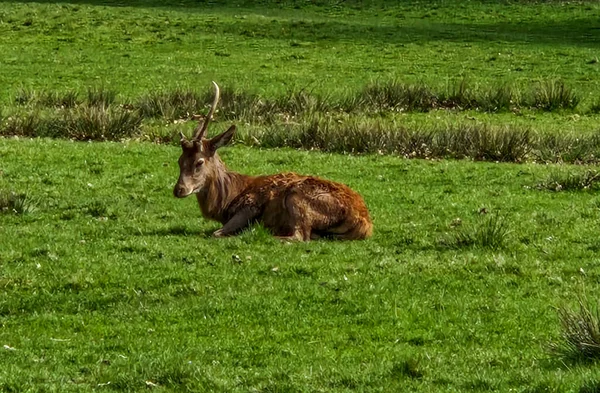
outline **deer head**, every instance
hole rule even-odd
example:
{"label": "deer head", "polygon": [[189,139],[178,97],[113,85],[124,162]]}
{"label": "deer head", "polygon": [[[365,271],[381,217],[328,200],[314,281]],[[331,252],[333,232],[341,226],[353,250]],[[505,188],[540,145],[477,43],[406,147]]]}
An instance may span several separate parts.
{"label": "deer head", "polygon": [[195,130],[192,139],[188,140],[185,135],[181,132],[181,141],[182,153],[178,161],[180,169],[180,173],[179,178],[173,192],[175,197],[182,198],[192,194],[201,192],[210,182],[215,180],[219,175],[219,171],[224,166],[216,152],[218,148],[229,143],[233,136],[236,128],[234,124],[226,131],[210,139],[206,139],[205,136],[208,126],[219,100],[220,92],[218,85],[214,82],[215,90],[215,97],[208,113],[204,120],[200,120],[198,125]]}

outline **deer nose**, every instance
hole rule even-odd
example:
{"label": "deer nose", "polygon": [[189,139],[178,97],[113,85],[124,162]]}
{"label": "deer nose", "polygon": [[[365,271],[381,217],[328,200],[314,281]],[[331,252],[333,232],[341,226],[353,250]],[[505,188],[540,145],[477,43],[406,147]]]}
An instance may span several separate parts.
{"label": "deer nose", "polygon": [[185,196],[185,189],[184,187],[180,185],[176,185],[173,191],[174,196],[178,198],[181,198]]}

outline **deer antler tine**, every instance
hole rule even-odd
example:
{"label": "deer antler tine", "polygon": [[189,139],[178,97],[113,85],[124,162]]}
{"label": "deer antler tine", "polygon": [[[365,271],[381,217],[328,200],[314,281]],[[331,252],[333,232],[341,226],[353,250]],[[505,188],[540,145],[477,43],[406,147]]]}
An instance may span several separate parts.
{"label": "deer antler tine", "polygon": [[185,134],[181,131],[179,132],[180,134],[182,142],[184,140],[186,140],[186,138]]}
{"label": "deer antler tine", "polygon": [[218,85],[213,80],[213,84],[215,88],[215,94],[213,102],[209,111],[203,122],[199,122],[198,126],[196,128],[193,139],[196,140],[201,140],[206,132],[211,119],[217,106],[220,96],[220,90]]}

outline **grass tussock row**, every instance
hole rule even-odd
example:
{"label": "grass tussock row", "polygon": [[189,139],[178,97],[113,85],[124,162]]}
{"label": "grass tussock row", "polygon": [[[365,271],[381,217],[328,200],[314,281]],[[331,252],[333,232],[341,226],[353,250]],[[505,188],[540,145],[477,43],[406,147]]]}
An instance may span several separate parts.
{"label": "grass tussock row", "polygon": [[[255,123],[268,123],[279,117],[288,118],[307,114],[336,112],[357,113],[380,111],[397,111],[426,112],[434,109],[477,110],[488,112],[498,112],[522,109],[537,109],[545,111],[573,110],[580,104],[580,97],[560,80],[539,81],[533,84],[525,91],[507,84],[483,88],[470,86],[466,79],[443,91],[437,91],[423,83],[409,84],[396,80],[371,83],[358,91],[337,95],[318,95],[305,90],[293,91],[272,99],[267,99],[253,93],[242,92],[226,86],[222,87],[220,110],[225,120],[243,120]],[[189,118],[195,114],[202,113],[212,101],[213,89],[207,89],[201,92],[183,89],[176,89],[171,91],[158,91],[150,93],[130,102],[120,103],[125,107],[139,111],[144,118],[160,118],[170,120]],[[72,108],[83,105],[107,107],[115,103],[117,96],[115,92],[101,88],[88,90],[84,99],[75,90],[62,93],[20,90],[15,97],[15,103],[20,106],[51,108]],[[590,110],[597,110],[597,103],[592,103]]]}
{"label": "grass tussock row", "polygon": [[258,129],[246,137],[247,141],[257,143],[265,147],[278,147],[285,146],[308,149],[317,149],[330,152],[396,154],[411,158],[434,158],[443,157],[463,159],[468,158],[487,161],[520,162],[526,159],[532,147],[532,137],[529,130],[522,130],[509,127],[497,128],[484,125],[461,125],[433,130],[410,130],[400,125],[391,125],[378,121],[352,120],[346,123],[340,123],[330,117],[316,117],[299,125],[294,124],[278,125],[264,129]]}
{"label": "grass tussock row", "polygon": [[[470,159],[481,161],[508,162],[534,162],[555,163],[560,162],[580,164],[600,162],[600,132],[577,137],[569,135],[536,133],[527,128],[512,126],[495,126],[479,123],[460,123],[416,129],[411,129],[393,120],[378,118],[323,115],[316,113],[290,121],[286,119],[267,125],[248,125],[239,131],[238,140],[246,144],[270,148],[289,147],[310,150],[315,149],[328,152],[358,154],[390,154],[413,158],[433,159],[438,158]],[[188,124],[181,122],[168,126],[143,123],[143,115],[137,110],[132,110],[121,106],[97,107],[80,106],[74,108],[45,111],[39,109],[31,111],[22,110],[0,119],[0,136],[48,137],[81,140],[118,140],[136,138],[161,143],[178,143],[179,131],[188,132]],[[546,188],[555,187],[549,183]]]}
{"label": "grass tussock row", "polygon": [[[465,158],[487,161],[514,162],[532,161],[547,162],[591,163],[600,161],[600,133],[579,137],[558,134],[550,135],[536,134],[528,129],[511,126],[495,127],[483,124],[456,124],[411,130],[385,117],[369,117],[364,114],[382,111],[424,111],[435,108],[477,109],[495,111],[524,106],[545,110],[574,109],[579,102],[577,96],[560,81],[540,82],[526,95],[509,86],[486,90],[475,90],[464,80],[448,92],[439,95],[424,85],[409,85],[397,81],[370,84],[357,93],[340,98],[314,95],[306,91],[296,92],[271,100],[225,87],[221,88],[221,100],[217,116],[219,120],[243,122],[247,125],[240,136],[246,143],[268,147],[291,147],[345,153],[363,153],[396,154],[411,158]],[[84,97],[73,91],[62,93],[39,93],[23,90],[16,97],[17,107],[5,108],[5,115],[0,117],[0,136],[50,137],[80,140],[120,140],[128,138],[139,138],[164,143],[177,142],[179,131],[186,131],[186,120],[195,119],[205,113],[213,98],[213,91],[208,89],[201,93],[182,89],[150,93],[133,102],[119,103],[116,92],[99,88],[88,90]]]}
{"label": "grass tussock row", "polygon": [[540,81],[532,85],[528,90],[524,91],[508,84],[504,84],[493,87],[475,89],[465,79],[445,92],[435,92],[424,84],[409,85],[396,81],[367,85],[351,105],[346,105],[346,111],[354,106],[380,110],[417,111],[425,112],[434,109],[440,108],[462,110],[478,110],[486,112],[503,112],[527,108],[546,111],[567,110],[573,110],[580,104],[580,99],[575,92],[561,81],[557,80]]}
{"label": "grass tussock row", "polygon": [[530,130],[512,126],[492,126],[484,124],[452,124],[433,129],[409,129],[401,125],[376,119],[352,119],[342,122],[330,117],[315,116],[300,124],[280,124],[267,127],[250,128],[239,136],[245,143],[267,147],[290,147],[342,153],[366,153],[402,155],[408,158],[449,158],[501,162],[521,162],[528,161],[550,163],[564,162],[580,164],[598,162],[600,155],[600,133],[577,138],[567,135],[550,135],[536,133]]}
{"label": "grass tussock row", "polygon": [[143,120],[139,112],[127,110],[119,107],[86,106],[71,108],[64,108],[57,111],[45,111],[41,110],[27,111],[19,111],[1,119],[0,128],[0,136],[8,136],[65,138],[77,140],[118,140],[138,135]]}

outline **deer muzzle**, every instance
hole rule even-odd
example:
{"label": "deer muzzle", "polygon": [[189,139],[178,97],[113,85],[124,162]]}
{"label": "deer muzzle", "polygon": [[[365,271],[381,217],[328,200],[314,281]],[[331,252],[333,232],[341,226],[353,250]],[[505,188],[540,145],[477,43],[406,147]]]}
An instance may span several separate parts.
{"label": "deer muzzle", "polygon": [[177,183],[174,188],[173,193],[176,198],[183,198],[191,194],[192,193],[190,189],[179,183]]}

